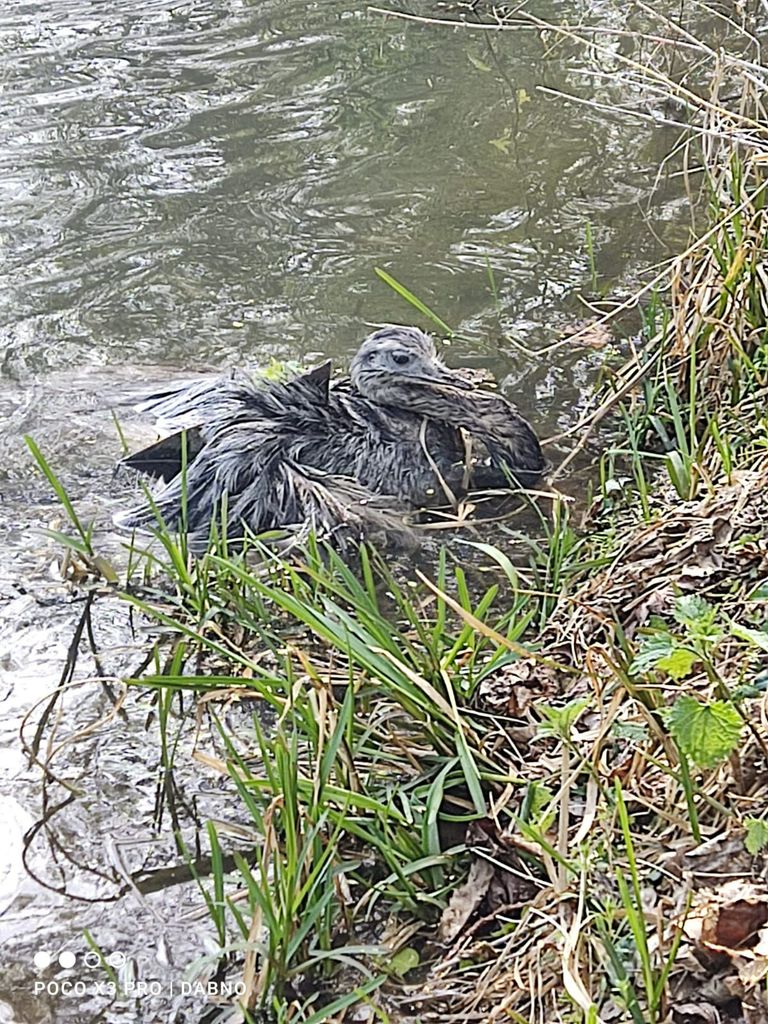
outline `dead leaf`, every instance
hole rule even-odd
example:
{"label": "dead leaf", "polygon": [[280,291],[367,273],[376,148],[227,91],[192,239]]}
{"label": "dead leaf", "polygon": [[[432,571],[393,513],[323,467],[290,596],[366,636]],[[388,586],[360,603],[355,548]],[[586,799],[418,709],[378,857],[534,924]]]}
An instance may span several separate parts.
{"label": "dead leaf", "polygon": [[735,950],[751,945],[762,928],[768,921],[768,902],[755,903],[744,900],[739,900],[720,909],[716,925],[712,931],[711,938],[707,935],[707,940],[722,947],[727,947]]}
{"label": "dead leaf", "polygon": [[710,1004],[696,1003],[686,1003],[672,1008],[675,1024],[699,1024],[699,1022],[704,1022],[704,1024],[719,1024],[720,1020],[720,1016],[716,1008]]}
{"label": "dead leaf", "polygon": [[612,341],[612,335],[606,324],[599,321],[588,321],[583,323],[571,325],[564,330],[564,336],[570,337],[573,342],[581,346],[596,349],[602,349]]}
{"label": "dead leaf", "polygon": [[447,944],[452,942],[462,930],[484,897],[495,873],[495,867],[485,859],[476,857],[473,862],[466,882],[454,891],[439,923],[437,935],[439,941]]}
{"label": "dead leaf", "polygon": [[523,717],[534,702],[548,699],[559,694],[562,689],[558,673],[553,669],[533,659],[520,659],[503,667],[481,683],[478,693],[482,705],[489,710],[513,717]]}
{"label": "dead leaf", "polygon": [[732,880],[714,890],[700,890],[683,926],[685,934],[701,949],[725,954],[731,959],[743,985],[750,987],[756,985],[768,975],[768,891],[752,883],[740,880]]}
{"label": "dead leaf", "polygon": [[684,852],[681,859],[681,866],[695,889],[709,888],[725,877],[732,881],[738,874],[746,879],[752,876],[753,864],[753,856],[746,851],[744,844],[744,836],[741,832],[737,835],[728,837],[720,833],[695,847]]}

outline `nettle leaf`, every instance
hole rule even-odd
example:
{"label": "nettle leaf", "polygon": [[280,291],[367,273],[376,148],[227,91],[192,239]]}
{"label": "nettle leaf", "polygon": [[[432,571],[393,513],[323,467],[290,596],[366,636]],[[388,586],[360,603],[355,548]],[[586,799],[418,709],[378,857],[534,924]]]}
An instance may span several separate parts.
{"label": "nettle leaf", "polygon": [[702,703],[690,696],[680,696],[663,717],[671,734],[683,752],[701,768],[713,767],[727,758],[739,743],[743,725],[742,719],[731,704],[721,701]]}
{"label": "nettle leaf", "polygon": [[684,646],[678,638],[667,632],[658,632],[644,637],[630,666],[630,673],[635,674],[646,674],[653,670],[663,671],[676,680],[689,675],[694,665],[700,658],[693,650]]}
{"label": "nettle leaf", "polygon": [[635,674],[644,674],[656,668],[659,662],[673,654],[676,648],[675,638],[667,632],[658,632],[643,637],[630,666],[630,673]]}
{"label": "nettle leaf", "polygon": [[711,645],[721,640],[724,634],[722,628],[717,622],[717,610],[702,598],[696,595],[687,595],[676,600],[674,612],[675,618],[684,626],[691,637],[704,641]]}
{"label": "nettle leaf", "polygon": [[757,818],[747,818],[745,821],[747,832],[745,839],[745,846],[748,852],[753,856],[760,852],[768,846],[768,821]]}
{"label": "nettle leaf", "polygon": [[623,739],[636,742],[641,742],[647,740],[649,733],[648,728],[643,724],[636,722],[630,722],[614,721],[611,730],[612,735],[619,739]]}
{"label": "nettle leaf", "polygon": [[698,661],[698,657],[696,653],[691,650],[686,648],[678,647],[669,654],[657,662],[656,668],[667,673],[672,679],[677,680],[684,678],[690,674],[694,664]]}
{"label": "nettle leaf", "polygon": [[676,600],[673,613],[678,622],[687,625],[699,625],[711,622],[715,612],[711,605],[703,598],[694,594],[681,596]]}

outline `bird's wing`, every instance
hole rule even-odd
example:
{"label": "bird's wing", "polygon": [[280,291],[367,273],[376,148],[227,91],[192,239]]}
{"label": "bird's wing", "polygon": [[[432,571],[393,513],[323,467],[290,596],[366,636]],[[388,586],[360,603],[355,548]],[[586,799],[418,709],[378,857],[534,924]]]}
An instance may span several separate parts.
{"label": "bird's wing", "polygon": [[185,463],[189,464],[198,455],[205,443],[200,431],[196,428],[178,431],[124,458],[122,464],[149,476],[168,482],[180,473]]}

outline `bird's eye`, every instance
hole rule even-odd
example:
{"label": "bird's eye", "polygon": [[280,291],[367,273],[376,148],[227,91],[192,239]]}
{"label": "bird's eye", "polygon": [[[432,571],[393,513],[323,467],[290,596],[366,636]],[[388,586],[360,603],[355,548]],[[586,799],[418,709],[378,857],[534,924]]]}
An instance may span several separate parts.
{"label": "bird's eye", "polygon": [[395,352],[392,356],[393,361],[398,365],[403,366],[408,364],[411,360],[411,354],[404,352]]}

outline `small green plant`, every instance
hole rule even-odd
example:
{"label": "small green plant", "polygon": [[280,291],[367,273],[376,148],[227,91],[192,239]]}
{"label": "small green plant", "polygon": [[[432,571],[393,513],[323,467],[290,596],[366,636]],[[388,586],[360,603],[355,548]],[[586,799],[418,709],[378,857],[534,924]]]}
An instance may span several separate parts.
{"label": "small green plant", "polygon": [[[663,1017],[667,981],[672,970],[683,935],[682,927],[678,927],[665,957],[654,949],[649,941],[642,891],[642,878],[629,816],[620,780],[616,779],[614,789],[617,815],[625,852],[625,865],[616,860],[614,870],[622,915],[612,900],[605,900],[597,920],[597,927],[613,976],[614,988],[631,1015],[634,1024],[657,1024]],[[628,925],[631,941],[627,941],[624,929]],[[637,973],[640,977],[641,987],[633,981]]]}
{"label": "small green plant", "polygon": [[103,578],[108,584],[115,584],[118,580],[117,573],[111,562],[96,553],[93,546],[93,523],[84,524],[74,506],[64,485],[49,463],[32,437],[24,436],[25,443],[38,467],[48,481],[59,500],[71,524],[74,528],[76,536],[53,529],[44,530],[45,534],[60,543],[68,554],[75,554],[85,568],[97,578]]}
{"label": "small green plant", "polygon": [[765,752],[765,741],[742,706],[745,700],[760,693],[756,685],[731,688],[719,670],[719,653],[724,644],[739,640],[749,649],[768,650],[768,633],[730,620],[699,595],[684,595],[676,600],[673,611],[676,627],[656,618],[644,632],[628,670],[636,677],[664,675],[677,684],[701,673],[716,695],[708,698],[684,692],[676,695],[666,707],[655,705],[678,751],[680,781],[685,794],[693,835],[700,840],[696,799],[690,764],[701,770],[713,769],[730,757],[737,758],[745,727],[750,731]]}
{"label": "small green plant", "polygon": [[[585,538],[571,525],[569,505],[557,496],[552,502],[551,519],[539,514],[544,534],[543,541],[529,541],[533,555],[533,566],[535,585],[541,595],[538,612],[538,626],[542,629],[570,581],[576,575],[600,564],[601,558],[595,559]],[[589,551],[589,557],[583,559],[578,556]]]}
{"label": "small green plant", "polygon": [[763,818],[757,818],[749,817],[744,820],[744,824],[746,828],[745,847],[750,854],[754,856],[768,848],[768,821]]}
{"label": "small green plant", "polygon": [[698,662],[713,667],[713,658],[716,647],[723,638],[724,632],[717,622],[718,611],[697,595],[685,595],[676,599],[672,613],[679,627],[675,630],[663,620],[654,618],[650,627],[644,631],[629,670],[636,675],[644,674],[654,669],[665,673],[677,680],[687,677]]}
{"label": "small green plant", "polygon": [[679,749],[700,768],[712,768],[726,760],[739,744],[743,730],[743,720],[732,704],[721,700],[701,701],[689,695],[680,695],[670,708],[661,709],[661,713],[668,728]]}

